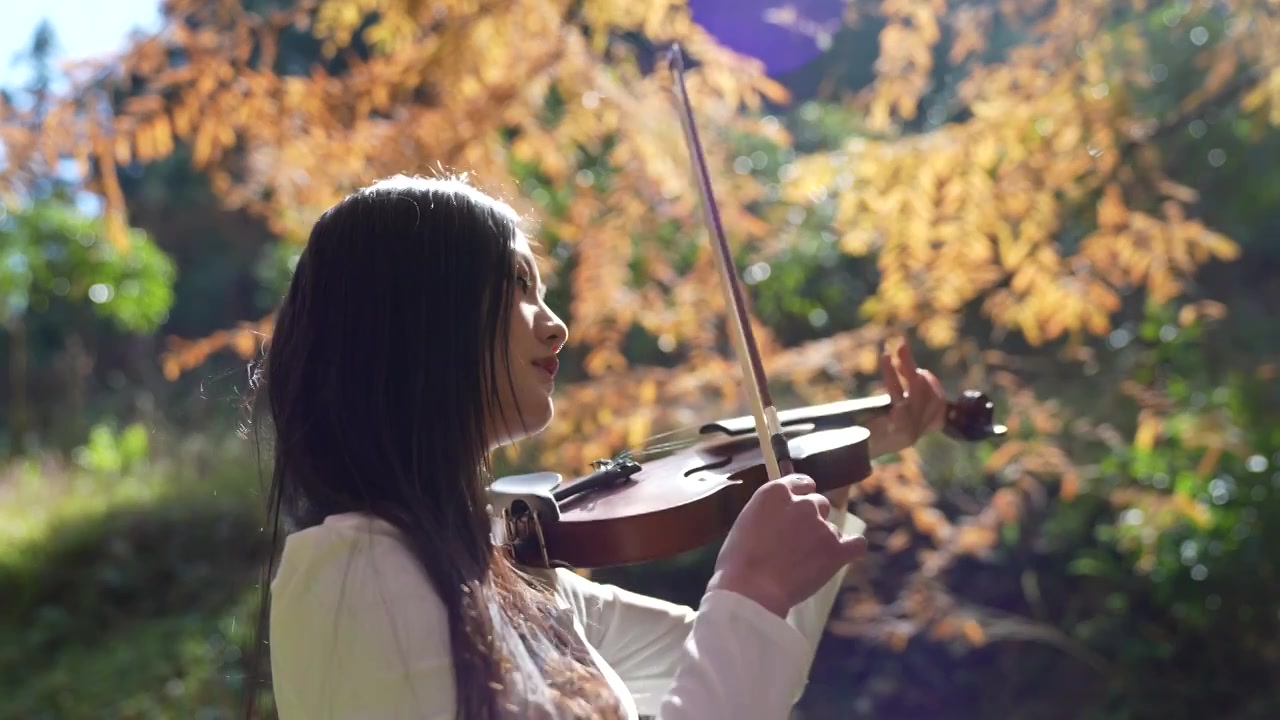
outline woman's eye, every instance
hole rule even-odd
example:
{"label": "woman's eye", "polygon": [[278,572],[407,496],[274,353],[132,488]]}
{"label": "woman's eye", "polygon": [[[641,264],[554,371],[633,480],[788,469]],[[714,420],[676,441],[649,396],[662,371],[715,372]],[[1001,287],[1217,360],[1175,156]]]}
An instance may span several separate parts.
{"label": "woman's eye", "polygon": [[530,287],[530,282],[528,277],[524,275],[517,275],[517,281],[520,285],[523,291],[528,291]]}

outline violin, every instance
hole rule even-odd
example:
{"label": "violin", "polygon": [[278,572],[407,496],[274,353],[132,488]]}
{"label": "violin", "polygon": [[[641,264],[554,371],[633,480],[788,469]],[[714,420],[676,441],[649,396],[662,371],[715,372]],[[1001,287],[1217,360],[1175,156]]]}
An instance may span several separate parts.
{"label": "violin", "polygon": [[[683,129],[701,196],[704,219],[715,244],[717,265],[729,312],[728,319],[753,414],[705,423],[699,429],[700,441],[690,447],[642,464],[627,453],[594,463],[594,471],[566,482],[558,472],[540,472],[500,477],[488,488],[492,509],[499,520],[500,542],[510,547],[517,561],[530,566],[566,566],[587,569],[630,564],[669,557],[707,545],[726,535],[755,490],[767,482],[795,472],[809,476],[823,493],[854,485],[872,474],[868,430],[857,423],[869,413],[889,410],[889,395],[778,411],[774,405],[745,308],[745,303],[722,226],[684,83],[681,49],[674,44],[667,55],[674,77]],[[993,422],[993,403],[982,393],[970,390],[948,404],[944,432],[957,439],[978,441],[1004,434],[1005,428]]]}
{"label": "violin", "polygon": [[[516,559],[525,565],[548,567],[560,565],[588,569],[639,563],[670,557],[702,547],[723,537],[756,489],[769,480],[762,450],[753,436],[755,417],[743,416],[708,422],[697,429],[704,441],[642,465],[625,453],[613,459],[596,461],[593,472],[566,482],[558,472],[540,472],[500,477],[490,486],[490,498]],[[870,476],[869,431],[857,423],[875,412],[888,412],[889,395],[791,409],[777,414],[794,472],[810,476],[822,493],[853,485]],[[958,440],[979,441],[1005,434],[1005,427],[993,423],[993,403],[982,393],[970,390],[948,404],[944,433]]]}

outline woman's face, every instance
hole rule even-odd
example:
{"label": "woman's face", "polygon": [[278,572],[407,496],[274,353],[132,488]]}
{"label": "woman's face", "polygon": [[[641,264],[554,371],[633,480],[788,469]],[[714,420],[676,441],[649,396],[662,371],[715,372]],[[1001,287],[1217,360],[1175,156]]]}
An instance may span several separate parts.
{"label": "woman's face", "polygon": [[522,233],[517,233],[514,245],[516,263],[506,348],[501,346],[498,366],[498,416],[493,423],[491,445],[495,447],[514,442],[541,431],[548,425],[554,414],[552,395],[558,364],[557,354],[567,341],[567,326],[544,302],[545,291],[527,239]]}

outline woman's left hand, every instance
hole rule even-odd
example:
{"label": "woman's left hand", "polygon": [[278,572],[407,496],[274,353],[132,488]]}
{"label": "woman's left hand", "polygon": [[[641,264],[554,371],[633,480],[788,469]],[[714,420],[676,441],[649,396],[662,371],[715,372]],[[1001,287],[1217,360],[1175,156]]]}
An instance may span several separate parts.
{"label": "woman's left hand", "polygon": [[941,383],[932,372],[918,367],[907,342],[902,341],[895,354],[886,349],[881,358],[882,379],[891,400],[887,421],[886,436],[877,443],[873,437],[873,450],[876,456],[897,452],[913,445],[926,433],[944,428],[947,409],[947,399]]}
{"label": "woman's left hand", "polygon": [[[886,349],[881,358],[882,380],[892,401],[887,414],[870,419],[863,424],[870,430],[870,453],[873,458],[895,453],[912,446],[926,433],[943,429],[945,422],[948,401],[941,383],[932,372],[918,367],[908,345],[904,340],[895,354]],[[852,485],[825,494],[833,507],[846,508]]]}

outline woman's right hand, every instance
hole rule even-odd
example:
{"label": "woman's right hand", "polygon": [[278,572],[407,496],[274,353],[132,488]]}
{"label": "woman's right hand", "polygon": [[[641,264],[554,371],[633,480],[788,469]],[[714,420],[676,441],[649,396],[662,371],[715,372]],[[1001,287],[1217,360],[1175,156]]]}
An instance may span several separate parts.
{"label": "woman's right hand", "polygon": [[793,474],[766,483],[755,491],[731,529],[720,551],[708,589],[729,590],[750,598],[777,615],[785,617],[789,610],[815,593],[841,568],[865,553],[868,542],[862,535],[845,536],[827,517],[831,503],[817,491],[815,483],[808,476]]}

